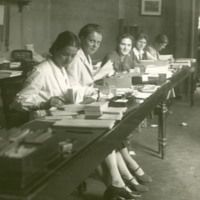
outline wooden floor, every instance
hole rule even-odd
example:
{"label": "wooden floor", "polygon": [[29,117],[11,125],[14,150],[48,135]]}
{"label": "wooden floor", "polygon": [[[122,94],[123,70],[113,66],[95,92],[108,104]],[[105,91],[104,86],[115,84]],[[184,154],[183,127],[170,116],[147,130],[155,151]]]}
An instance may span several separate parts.
{"label": "wooden floor", "polygon": [[[171,111],[167,118],[167,143],[166,160],[161,160],[157,152],[157,128],[153,128],[149,125],[157,124],[157,116],[152,119],[148,119],[148,128],[142,128],[142,133],[135,132],[131,145],[131,149],[136,153],[135,159],[145,171],[148,174],[152,177],[153,181],[152,183],[147,185],[149,187],[149,191],[141,196],[140,200],[200,200],[200,122],[200,87],[198,87],[195,96],[195,103],[194,107],[190,107],[190,103],[188,98],[184,98],[180,100],[176,100],[170,109]],[[77,195],[76,190],[73,195],[65,200],[77,200],[82,199],[99,200],[103,200],[102,196],[105,189],[105,187],[102,182],[101,183],[93,173],[87,180],[87,190],[81,197]],[[0,126],[3,126],[3,119],[0,113]],[[182,122],[187,123],[187,126],[181,126]]]}

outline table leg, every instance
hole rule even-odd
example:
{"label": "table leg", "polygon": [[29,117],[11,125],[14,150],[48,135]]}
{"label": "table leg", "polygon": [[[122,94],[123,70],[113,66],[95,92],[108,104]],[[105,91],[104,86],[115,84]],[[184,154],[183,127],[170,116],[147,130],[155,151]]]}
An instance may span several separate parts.
{"label": "table leg", "polygon": [[191,87],[190,92],[191,106],[195,105],[194,104],[194,93],[196,84],[196,80],[195,73],[192,73],[191,76]]}
{"label": "table leg", "polygon": [[159,109],[158,116],[158,126],[159,126],[158,130],[159,130],[158,134],[159,146],[159,150],[161,154],[162,159],[166,158],[165,157],[165,152],[167,143],[166,142],[167,138],[166,140],[166,115],[167,109],[165,101],[161,103],[158,108]]}
{"label": "table leg", "polygon": [[161,118],[159,114],[160,112],[160,106],[156,107],[159,109],[157,109],[158,113],[158,154],[162,153],[161,152],[161,119],[160,121]]}

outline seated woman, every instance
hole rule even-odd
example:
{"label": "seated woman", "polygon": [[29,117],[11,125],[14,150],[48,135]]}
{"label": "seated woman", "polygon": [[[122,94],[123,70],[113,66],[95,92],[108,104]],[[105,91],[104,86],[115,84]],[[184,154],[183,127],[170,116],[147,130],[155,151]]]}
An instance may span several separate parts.
{"label": "seated woman", "polygon": [[165,48],[169,42],[169,41],[166,35],[160,34],[156,36],[155,39],[154,43],[153,44],[148,46],[147,49],[148,52],[157,60],[159,60],[159,53],[162,49],[166,49]]}
{"label": "seated woman", "polygon": [[123,34],[117,37],[117,46],[115,50],[108,53],[104,58],[101,65],[102,66],[108,62],[109,59],[112,62],[114,70],[117,72],[130,71],[130,69],[134,69],[135,67],[133,60],[131,59],[129,54],[132,48],[134,41],[133,37],[131,35],[127,34]]}
{"label": "seated woman", "polygon": [[[103,164],[97,168],[97,172],[107,187],[107,189],[104,194],[105,199],[110,199],[115,198],[119,196],[128,199],[134,198],[135,194],[133,194],[132,190],[141,192],[145,192],[149,189],[141,184],[140,186],[128,169],[122,157],[123,154],[113,151],[112,153],[107,156]],[[81,86],[92,85],[94,81],[92,74],[92,67],[91,60],[90,56],[95,53],[98,49],[100,45],[102,39],[103,29],[99,25],[93,24],[88,24],[83,27],[79,32],[79,36],[81,43],[81,49],[79,50],[72,63],[68,66],[67,71],[68,72],[70,81],[74,83],[80,84]],[[135,170],[140,166],[136,165],[132,166],[130,163],[130,168],[137,173],[138,176],[142,177],[144,174],[141,169]],[[126,187],[123,179],[122,178],[121,173],[124,179],[126,179],[130,188]],[[128,154],[125,150],[124,154]]]}
{"label": "seated woman", "polygon": [[[130,69],[137,68],[138,65],[131,59],[130,52],[133,46],[134,40],[132,36],[128,34],[123,34],[117,37],[117,45],[116,50],[112,51],[105,56],[102,62],[102,66],[109,60],[113,63],[113,67],[116,72],[121,71],[129,71]],[[120,147],[120,152],[129,169],[138,179],[139,183],[151,182],[151,178],[145,174],[141,168],[138,165],[132,158],[129,154],[128,151],[126,142],[123,142],[121,148]]]}
{"label": "seated woman", "polygon": [[[62,107],[66,103],[74,103],[70,100],[72,99],[69,93],[69,89],[71,86],[68,76],[65,69],[75,56],[79,48],[79,41],[77,37],[72,32],[66,31],[58,35],[58,37],[49,50],[52,55],[51,57],[34,68],[33,70],[26,80],[22,90],[18,93],[15,101],[10,105],[10,109],[22,110],[26,110],[31,111],[32,116],[30,118],[32,119],[46,115],[48,110],[52,107]],[[82,101],[84,94],[84,88],[80,88],[82,89],[77,89],[76,100],[78,101]]]}
{"label": "seated woman", "polygon": [[140,63],[140,60],[155,60],[155,59],[150,53],[145,50],[145,48],[147,44],[148,38],[148,36],[143,33],[141,33],[137,35],[136,40],[135,47],[133,48],[133,52],[134,60],[138,63]]}

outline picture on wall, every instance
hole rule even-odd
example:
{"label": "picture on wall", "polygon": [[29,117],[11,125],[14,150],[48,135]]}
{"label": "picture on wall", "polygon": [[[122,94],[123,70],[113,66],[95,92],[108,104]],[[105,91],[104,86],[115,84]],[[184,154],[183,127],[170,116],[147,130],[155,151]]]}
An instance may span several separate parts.
{"label": "picture on wall", "polygon": [[141,15],[148,15],[157,16],[161,15],[162,7],[162,0],[141,0]]}

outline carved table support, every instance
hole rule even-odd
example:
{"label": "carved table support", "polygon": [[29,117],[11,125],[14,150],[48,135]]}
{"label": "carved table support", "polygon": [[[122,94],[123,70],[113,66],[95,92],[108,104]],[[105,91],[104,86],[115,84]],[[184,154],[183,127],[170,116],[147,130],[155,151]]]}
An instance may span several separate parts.
{"label": "carved table support", "polygon": [[167,138],[166,140],[166,115],[167,109],[165,101],[161,103],[158,107],[158,152],[161,153],[161,156],[163,160],[165,157],[165,152],[167,143],[166,142]]}

